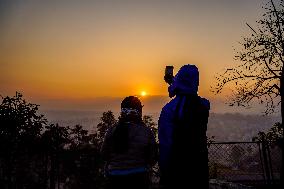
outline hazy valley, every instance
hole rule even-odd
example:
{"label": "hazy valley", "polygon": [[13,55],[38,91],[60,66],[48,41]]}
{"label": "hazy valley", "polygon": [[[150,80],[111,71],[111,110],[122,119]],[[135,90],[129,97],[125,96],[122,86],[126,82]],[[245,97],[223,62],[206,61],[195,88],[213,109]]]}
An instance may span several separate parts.
{"label": "hazy valley", "polygon": [[[215,141],[251,141],[251,138],[256,135],[260,131],[265,131],[271,127],[274,123],[280,121],[280,116],[276,115],[266,115],[268,116],[253,114],[229,113],[211,113],[209,119],[207,136],[215,136]],[[83,127],[91,132],[95,131],[97,125],[100,121],[103,111],[78,111],[56,110],[47,110],[42,112],[46,117],[50,123],[57,123],[63,126],[69,126],[71,127],[77,124],[82,125]],[[152,116],[157,124],[159,116],[158,112],[154,113],[146,112],[143,114]],[[116,119],[119,114],[118,112],[114,112]]]}

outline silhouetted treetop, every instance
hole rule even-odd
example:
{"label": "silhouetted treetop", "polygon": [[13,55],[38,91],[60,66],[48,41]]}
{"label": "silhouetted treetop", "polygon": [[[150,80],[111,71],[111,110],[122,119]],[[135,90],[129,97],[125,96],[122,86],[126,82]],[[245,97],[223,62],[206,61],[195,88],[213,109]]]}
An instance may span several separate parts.
{"label": "silhouetted treetop", "polygon": [[244,37],[240,43],[241,47],[235,54],[235,58],[237,61],[237,65],[231,67],[226,69],[216,77],[216,84],[213,85],[212,90],[215,94],[221,93],[222,90],[227,86],[232,86],[233,94],[230,100],[230,105],[247,106],[255,100],[262,104],[265,104],[266,108],[265,114],[273,112],[280,101],[280,99],[276,97],[280,96],[280,82],[282,74],[282,69],[284,62],[284,40],[283,36],[284,30],[284,17],[283,0],[282,0],[276,5],[272,0],[264,6],[265,13],[261,19],[257,21],[258,27],[255,29],[248,24],[246,25],[251,29],[252,33],[249,37]]}
{"label": "silhouetted treetop", "polygon": [[1,144],[9,144],[13,146],[17,145],[21,145],[27,147],[32,147],[33,143],[36,139],[40,137],[42,129],[46,126],[47,122],[44,116],[38,113],[38,109],[39,105],[34,104],[26,102],[23,98],[21,93],[16,92],[16,95],[12,97],[6,96],[8,97],[2,97],[2,101],[0,107],[0,137],[2,141]]}

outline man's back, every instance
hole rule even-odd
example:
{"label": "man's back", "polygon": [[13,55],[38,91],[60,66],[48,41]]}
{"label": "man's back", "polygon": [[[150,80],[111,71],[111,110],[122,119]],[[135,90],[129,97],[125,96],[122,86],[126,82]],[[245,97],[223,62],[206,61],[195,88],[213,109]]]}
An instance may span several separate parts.
{"label": "man's back", "polygon": [[187,182],[189,178],[193,182],[197,180],[203,180],[202,183],[205,184],[208,180],[208,163],[207,140],[206,134],[207,128],[208,116],[209,112],[207,108],[202,103],[201,99],[197,96],[186,96],[186,98],[183,109],[183,114],[181,118],[177,120],[177,122],[173,131],[173,139],[171,167],[172,171],[178,179]]}
{"label": "man's back", "polygon": [[184,65],[178,72],[174,78],[168,89],[170,97],[176,97],[164,106],[161,112],[159,120],[159,126],[158,130],[159,134],[159,139],[160,159],[159,164],[161,172],[162,180],[166,186],[178,188],[181,187],[188,187],[196,184],[200,188],[208,188],[208,164],[207,141],[206,135],[210,104],[208,100],[198,96],[199,74],[197,67],[194,65]]}

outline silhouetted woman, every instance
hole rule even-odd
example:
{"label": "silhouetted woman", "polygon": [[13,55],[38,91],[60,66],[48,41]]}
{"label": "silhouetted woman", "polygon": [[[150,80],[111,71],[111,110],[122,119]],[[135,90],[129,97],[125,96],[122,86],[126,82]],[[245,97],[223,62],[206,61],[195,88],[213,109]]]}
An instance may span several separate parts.
{"label": "silhouetted woman", "polygon": [[154,136],[150,128],[146,127],[142,120],[142,105],[139,99],[133,96],[129,96],[124,99],[121,104],[121,112],[118,124],[107,132],[102,147],[102,153],[103,157],[106,162],[106,174],[108,179],[107,188],[136,189],[146,189],[149,185],[149,178],[148,169],[155,163],[156,147]]}

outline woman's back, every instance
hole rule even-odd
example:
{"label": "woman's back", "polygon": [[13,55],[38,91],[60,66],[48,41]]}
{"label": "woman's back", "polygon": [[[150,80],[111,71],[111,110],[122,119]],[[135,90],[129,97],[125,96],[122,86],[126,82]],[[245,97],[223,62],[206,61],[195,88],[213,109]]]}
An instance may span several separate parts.
{"label": "woman's back", "polygon": [[110,130],[106,135],[105,141],[103,145],[103,156],[107,158],[108,166],[107,164],[108,169],[127,169],[131,168],[144,167],[152,164],[155,158],[155,140],[151,129],[146,127],[143,123],[124,123],[128,130],[128,143],[127,150],[120,152],[115,149],[116,144],[115,143],[114,137],[116,130],[118,127],[116,126]]}
{"label": "woman's back", "polygon": [[121,112],[118,123],[111,129],[106,134],[102,148],[102,154],[106,164],[106,170],[105,170],[108,180],[107,189],[114,189],[123,188],[126,189],[147,189],[149,186],[148,168],[153,165],[156,159],[156,144],[154,136],[150,128],[146,127],[142,120],[142,105],[139,99],[134,96],[129,96],[124,99],[121,104]]}

